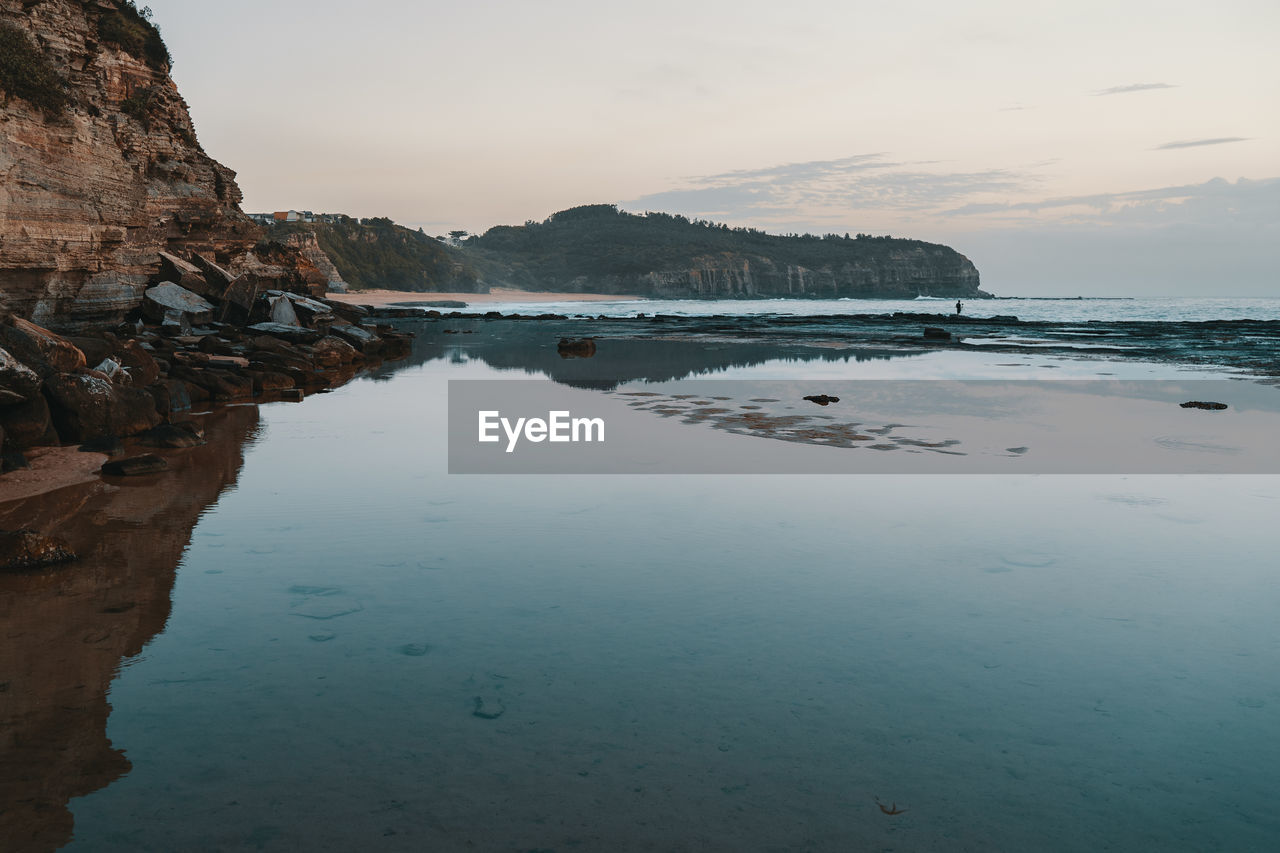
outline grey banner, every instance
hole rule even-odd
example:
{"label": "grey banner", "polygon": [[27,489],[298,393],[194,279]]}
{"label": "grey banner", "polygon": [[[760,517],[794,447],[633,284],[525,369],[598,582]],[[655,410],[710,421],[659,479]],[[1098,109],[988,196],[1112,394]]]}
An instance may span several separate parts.
{"label": "grey banner", "polygon": [[1044,473],[1199,474],[1280,473],[1280,388],[1251,381],[1224,380],[892,381],[823,381],[685,380],[661,383],[588,383],[581,388],[545,380],[450,380],[449,385],[449,472],[457,474],[725,474]]}

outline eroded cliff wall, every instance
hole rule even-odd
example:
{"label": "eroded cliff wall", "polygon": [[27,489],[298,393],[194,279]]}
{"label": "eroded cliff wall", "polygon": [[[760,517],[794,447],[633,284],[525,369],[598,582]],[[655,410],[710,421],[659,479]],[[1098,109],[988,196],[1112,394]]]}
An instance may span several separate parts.
{"label": "eroded cliff wall", "polygon": [[255,245],[261,231],[242,214],[234,172],[207,156],[197,140],[186,104],[168,73],[168,65],[118,32],[120,20],[140,33],[136,12],[115,0],[0,0],[0,25],[23,31],[65,84],[65,106],[59,112],[42,109],[6,90],[0,108],[0,300],[21,315],[50,328],[70,330],[117,320],[139,303],[146,284],[159,271],[161,249],[181,255],[197,250],[226,263]]}

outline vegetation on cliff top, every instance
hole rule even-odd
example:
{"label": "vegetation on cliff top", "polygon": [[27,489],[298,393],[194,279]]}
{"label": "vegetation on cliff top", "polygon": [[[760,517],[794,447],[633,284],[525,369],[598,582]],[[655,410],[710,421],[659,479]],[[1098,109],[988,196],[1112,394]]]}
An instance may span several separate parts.
{"label": "vegetation on cliff top", "polygon": [[349,286],[358,289],[380,288],[419,292],[446,291],[473,292],[479,287],[476,272],[456,250],[452,250],[426,234],[403,227],[386,218],[357,219],[345,217],[331,223],[293,223],[272,225],[268,231],[268,239],[283,241],[289,234],[313,232],[321,249],[325,252]]}
{"label": "vegetation on cliff top", "polygon": [[69,101],[67,84],[25,31],[8,22],[0,22],[0,88],[7,97],[11,96],[20,98],[43,110],[47,115],[54,116],[62,114]]}
{"label": "vegetation on cliff top", "polygon": [[172,58],[158,28],[151,20],[152,16],[149,6],[138,9],[133,0],[122,0],[115,9],[104,12],[98,22],[98,32],[104,42],[114,45],[159,71],[164,71],[172,67]]}
{"label": "vegetation on cliff top", "polygon": [[751,228],[740,228],[663,213],[630,214],[609,203],[576,207],[554,214],[542,222],[527,222],[522,226],[497,226],[464,242],[480,267],[491,274],[491,266],[503,267],[506,279],[521,286],[543,287],[580,278],[634,278],[654,272],[695,268],[711,257],[725,261],[765,259],[778,266],[793,265],[815,270],[853,264],[877,264],[905,251],[924,249],[952,255],[962,263],[963,259],[947,247],[915,240],[865,235],[775,235]]}

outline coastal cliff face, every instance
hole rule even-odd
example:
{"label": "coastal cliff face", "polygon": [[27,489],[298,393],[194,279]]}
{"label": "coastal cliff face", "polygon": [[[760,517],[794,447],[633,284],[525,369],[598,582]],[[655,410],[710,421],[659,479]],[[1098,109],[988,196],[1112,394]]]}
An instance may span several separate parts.
{"label": "coastal cliff face", "polygon": [[913,298],[917,296],[980,296],[978,271],[968,259],[944,247],[892,250],[883,258],[812,269],[796,264],[778,264],[767,258],[722,260],[706,259],[694,268],[650,273],[639,281],[641,292],[671,298],[754,298],[767,297],[812,298],[868,297],[883,298]]}
{"label": "coastal cliff face", "polygon": [[129,6],[113,0],[0,0],[0,27],[23,32],[66,86],[62,110],[41,109],[12,91],[4,91],[0,119],[0,300],[20,315],[50,328],[71,330],[118,320],[141,301],[143,290],[160,269],[159,251],[182,255],[196,251],[227,264],[256,244],[261,230],[243,215],[234,172],[207,156],[197,141],[186,105],[170,76],[158,33],[147,43],[149,25]]}

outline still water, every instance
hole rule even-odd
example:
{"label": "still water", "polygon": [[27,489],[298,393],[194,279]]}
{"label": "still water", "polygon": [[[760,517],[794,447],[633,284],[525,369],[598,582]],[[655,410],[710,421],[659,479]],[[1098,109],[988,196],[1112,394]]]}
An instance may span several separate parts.
{"label": "still water", "polygon": [[[509,359],[486,360],[484,340],[460,347],[424,331],[413,362],[298,404],[224,411],[197,473],[177,471],[159,498],[149,489],[79,502],[67,525],[94,524],[99,548],[61,581],[10,588],[6,610],[9,726],[7,770],[22,773],[16,826],[39,827],[8,849],[131,850],[754,850],[1274,850],[1280,832],[1273,796],[1280,786],[1280,587],[1275,570],[1280,477],[447,476],[445,380],[513,375]],[[849,379],[899,363],[920,376],[921,358],[814,362]],[[796,363],[765,360],[724,366],[735,378],[786,375]],[[941,352],[928,362],[947,376],[957,367]]]}
{"label": "still water", "polygon": [[[1101,321],[1118,322],[1172,322],[1214,320],[1280,320],[1280,298],[1154,298],[1011,298],[963,300],[963,315],[973,317],[1015,316],[1024,321],[1075,322]],[[935,297],[920,297],[912,300],[858,299],[826,299],[680,300],[658,299],[605,301],[588,303],[574,302],[531,303],[509,302],[471,305],[468,310],[496,310],[506,313],[540,314],[546,312],[580,316],[634,317],[637,313],[688,316],[772,314],[794,316],[825,316],[851,314],[934,313],[953,314],[955,299]]]}

